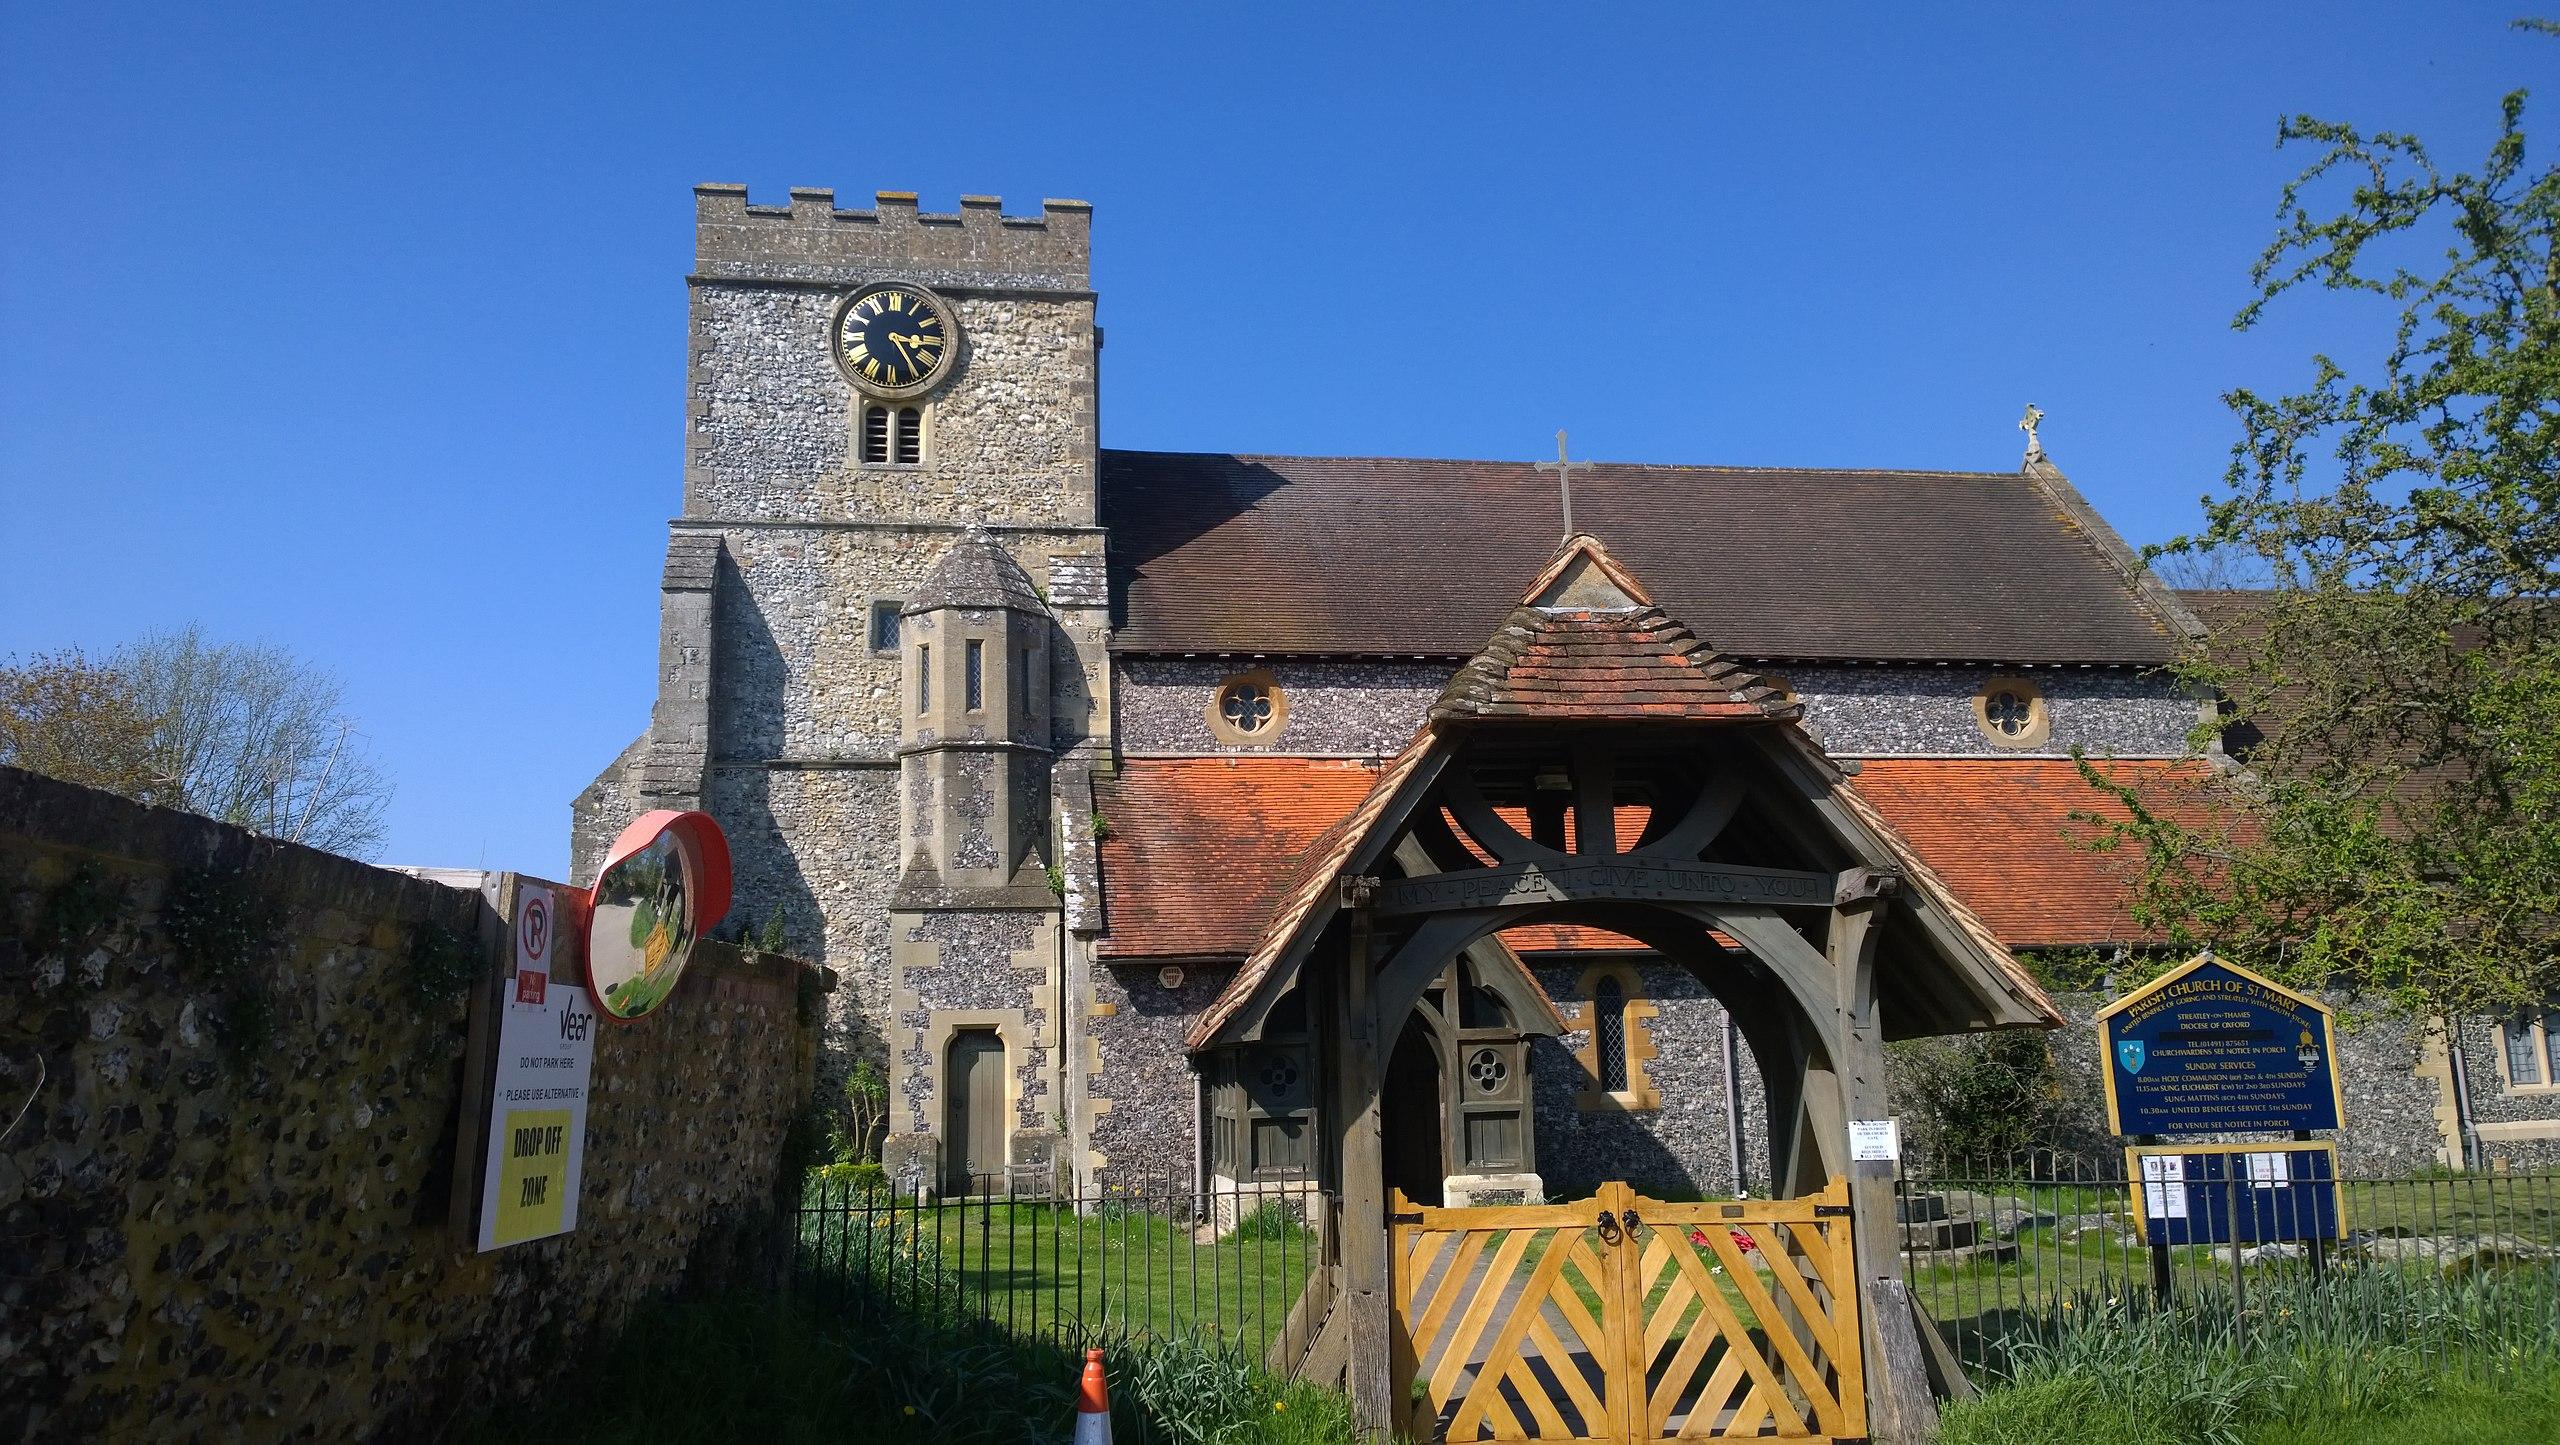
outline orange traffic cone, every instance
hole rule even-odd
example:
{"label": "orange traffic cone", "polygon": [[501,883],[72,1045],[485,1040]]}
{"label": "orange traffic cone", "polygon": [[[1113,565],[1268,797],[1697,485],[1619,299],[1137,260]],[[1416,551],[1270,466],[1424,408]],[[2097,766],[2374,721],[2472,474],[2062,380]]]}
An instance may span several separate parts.
{"label": "orange traffic cone", "polygon": [[1082,1375],[1073,1445],[1109,1445],[1112,1437],[1103,1363],[1103,1351],[1099,1348],[1088,1348]]}

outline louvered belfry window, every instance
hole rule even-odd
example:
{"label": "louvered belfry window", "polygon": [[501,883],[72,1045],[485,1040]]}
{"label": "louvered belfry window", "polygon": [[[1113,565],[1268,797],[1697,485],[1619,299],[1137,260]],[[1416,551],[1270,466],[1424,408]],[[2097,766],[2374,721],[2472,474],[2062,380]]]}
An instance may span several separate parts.
{"label": "louvered belfry window", "polygon": [[1621,985],[1616,978],[1604,977],[1593,986],[1593,1008],[1595,1016],[1595,1058],[1603,1091],[1614,1093],[1627,1091],[1628,1085],[1626,1019],[1626,999]]}
{"label": "louvered belfry window", "polygon": [[859,451],[861,463],[868,465],[920,465],[922,458],[923,415],[920,408],[913,406],[895,407],[868,404],[862,408]]}

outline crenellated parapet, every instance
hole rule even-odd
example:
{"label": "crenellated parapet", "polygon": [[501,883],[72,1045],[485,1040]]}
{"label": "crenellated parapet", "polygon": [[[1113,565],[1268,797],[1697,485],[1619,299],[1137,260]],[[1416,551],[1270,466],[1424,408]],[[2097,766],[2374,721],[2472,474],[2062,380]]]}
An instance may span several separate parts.
{"label": "crenellated parapet", "polygon": [[743,184],[697,185],[697,277],[704,279],[841,282],[894,273],[940,286],[1078,292],[1089,290],[1091,207],[1086,201],[1046,199],[1038,216],[1006,216],[1000,197],[962,196],[957,213],[924,213],[914,192],[878,192],[872,210],[838,209],[832,189],[792,187],[788,206],[752,205]]}

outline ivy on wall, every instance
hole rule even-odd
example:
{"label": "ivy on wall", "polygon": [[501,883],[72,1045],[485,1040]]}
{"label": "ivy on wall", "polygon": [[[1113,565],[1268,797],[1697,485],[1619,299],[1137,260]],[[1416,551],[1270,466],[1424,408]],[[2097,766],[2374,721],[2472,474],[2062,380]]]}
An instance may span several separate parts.
{"label": "ivy on wall", "polygon": [[420,1017],[432,1017],[449,1011],[481,976],[485,963],[481,948],[474,938],[432,921],[420,921],[411,930],[407,960],[409,992],[413,1007]]}
{"label": "ivy on wall", "polygon": [[183,979],[216,992],[220,1002],[213,1029],[234,1067],[259,1053],[272,1038],[278,1011],[264,967],[281,940],[281,910],[241,871],[207,866],[183,870],[172,879],[162,910],[162,924]]}
{"label": "ivy on wall", "polygon": [[116,918],[117,899],[93,867],[85,863],[75,867],[65,880],[47,892],[41,905],[31,941],[39,953],[72,954]]}

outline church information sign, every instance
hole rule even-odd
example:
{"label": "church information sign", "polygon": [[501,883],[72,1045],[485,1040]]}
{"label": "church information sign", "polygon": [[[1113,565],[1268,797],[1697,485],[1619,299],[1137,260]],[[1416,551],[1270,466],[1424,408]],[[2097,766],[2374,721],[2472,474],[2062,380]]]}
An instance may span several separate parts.
{"label": "church information sign", "polygon": [[2337,1186],[2334,1145],[2324,1142],[2140,1146],[2127,1150],[2128,1176],[2136,1181],[2138,1233],[2145,1243],[2168,1245],[2242,1244],[2340,1239],[2344,1228]]}
{"label": "church information sign", "polygon": [[2106,1101],[2113,1132],[2126,1136],[2337,1129],[2343,1112],[2335,1066],[2333,1016],[2324,1005],[2206,953],[2100,1011]]}

